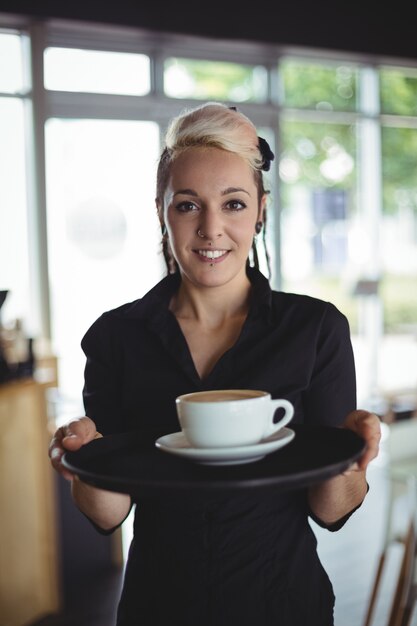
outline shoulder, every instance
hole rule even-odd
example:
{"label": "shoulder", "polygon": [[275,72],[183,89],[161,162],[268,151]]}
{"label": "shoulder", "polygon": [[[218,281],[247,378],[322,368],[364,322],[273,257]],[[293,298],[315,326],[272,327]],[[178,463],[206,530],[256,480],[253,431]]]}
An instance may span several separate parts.
{"label": "shoulder", "polygon": [[133,301],[122,304],[114,308],[104,312],[102,314],[97,320],[103,320],[108,323],[116,322],[119,320],[135,319],[143,317],[146,309],[146,298],[140,298]]}
{"label": "shoulder", "polygon": [[346,316],[332,303],[318,298],[302,294],[278,291],[272,291],[272,304],[274,309],[279,310],[281,313],[305,317],[312,316],[317,319],[322,319],[326,318],[330,320],[346,320]]}
{"label": "shoulder", "polygon": [[333,342],[346,341],[350,336],[350,327],[346,316],[331,302],[305,295],[272,291],[272,313],[274,325],[278,325],[287,333],[292,335],[296,334],[306,340],[313,340],[318,346],[329,341]]}
{"label": "shoulder", "polygon": [[153,287],[142,297],[132,301],[124,303],[116,307],[102,313],[94,322],[87,332],[92,329],[129,327],[131,321],[136,323],[151,319],[160,312],[166,311],[172,294],[176,287],[177,281],[176,277],[169,276],[163,279]]}
{"label": "shoulder", "polygon": [[144,309],[143,298],[134,301],[122,304],[115,308],[103,312],[91,325],[87,330],[86,335],[92,332],[98,332],[105,329],[105,330],[122,325],[129,319],[140,319],[144,313]]}

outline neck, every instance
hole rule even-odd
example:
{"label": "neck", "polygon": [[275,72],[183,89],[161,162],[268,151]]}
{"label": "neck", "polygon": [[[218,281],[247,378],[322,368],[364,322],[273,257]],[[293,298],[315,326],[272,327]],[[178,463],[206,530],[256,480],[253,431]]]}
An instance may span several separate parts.
{"label": "neck", "polygon": [[197,287],[183,275],[179,290],[174,296],[170,305],[170,309],[177,318],[193,320],[198,322],[207,327],[214,328],[220,325],[227,319],[240,316],[244,316],[248,313],[251,284],[245,273],[244,278],[238,281],[234,281],[217,287],[209,287],[205,288]]}

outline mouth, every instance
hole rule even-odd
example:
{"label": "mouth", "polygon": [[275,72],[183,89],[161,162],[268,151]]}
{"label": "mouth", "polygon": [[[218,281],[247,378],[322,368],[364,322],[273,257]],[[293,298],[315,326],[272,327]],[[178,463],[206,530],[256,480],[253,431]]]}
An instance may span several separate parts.
{"label": "mouth", "polygon": [[196,249],[192,251],[197,254],[202,262],[219,262],[223,260],[229,254],[230,250],[222,249]]}

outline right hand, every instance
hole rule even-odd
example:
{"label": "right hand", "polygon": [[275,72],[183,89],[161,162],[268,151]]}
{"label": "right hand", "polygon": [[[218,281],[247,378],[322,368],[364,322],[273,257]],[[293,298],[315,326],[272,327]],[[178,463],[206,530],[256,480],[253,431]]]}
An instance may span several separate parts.
{"label": "right hand", "polygon": [[73,420],[57,429],[50,443],[48,452],[53,468],[62,476],[67,480],[72,481],[75,476],[63,466],[61,461],[63,456],[66,451],[75,451],[79,449],[84,445],[95,439],[103,436],[97,431],[95,423],[90,418],[85,416]]}

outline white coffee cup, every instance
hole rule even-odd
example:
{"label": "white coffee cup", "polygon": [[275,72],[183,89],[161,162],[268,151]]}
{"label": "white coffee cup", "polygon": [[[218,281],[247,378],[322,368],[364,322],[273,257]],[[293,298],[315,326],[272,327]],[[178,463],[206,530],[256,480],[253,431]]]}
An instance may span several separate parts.
{"label": "white coffee cup", "polygon": [[[272,399],[268,392],[256,390],[238,389],[223,390],[205,391],[185,394],[176,398],[177,413],[182,431],[191,446],[202,448],[244,446],[258,443],[263,439],[282,429],[292,419],[294,412],[293,405],[286,399]],[[279,407],[285,410],[284,416],[275,424],[273,420],[275,412]]]}

